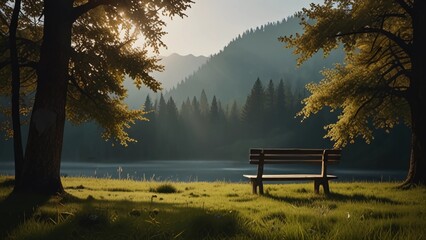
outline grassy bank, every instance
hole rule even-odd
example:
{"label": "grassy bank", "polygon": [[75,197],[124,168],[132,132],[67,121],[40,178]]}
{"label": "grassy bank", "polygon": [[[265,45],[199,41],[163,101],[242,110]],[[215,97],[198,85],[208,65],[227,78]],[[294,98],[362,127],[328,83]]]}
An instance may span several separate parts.
{"label": "grassy bank", "polygon": [[266,196],[252,195],[249,183],[199,182],[183,183],[143,182],[86,178],[64,178],[63,183],[69,195],[53,197],[48,199],[38,196],[17,196],[9,195],[12,189],[12,178],[0,177],[0,239],[426,239],[426,188],[418,188],[407,190],[395,190],[396,183],[373,183],[369,182],[331,183],[332,194],[328,196],[313,194],[313,183],[289,184],[266,184]]}

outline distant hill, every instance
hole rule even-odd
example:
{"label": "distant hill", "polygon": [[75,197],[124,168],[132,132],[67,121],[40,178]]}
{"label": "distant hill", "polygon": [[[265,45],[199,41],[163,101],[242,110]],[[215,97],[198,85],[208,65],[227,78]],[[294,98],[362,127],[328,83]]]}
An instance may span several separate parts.
{"label": "distant hill", "polygon": [[195,56],[191,54],[183,56],[175,53],[168,56],[164,57],[163,56],[161,62],[159,63],[165,66],[165,71],[161,72],[155,72],[151,75],[162,83],[164,90],[168,90],[174,87],[181,81],[186,77],[198,70],[204,63],[206,63],[209,58],[204,56]]}
{"label": "distant hill", "polygon": [[[195,56],[191,54],[183,56],[175,53],[168,56],[161,57],[160,64],[164,66],[165,70],[162,72],[155,72],[151,74],[154,78],[158,80],[162,83],[163,91],[167,91],[176,86],[179,82],[183,81],[186,77],[192,74],[199,69],[202,65],[206,63],[209,58],[204,56]],[[138,107],[144,102],[145,98],[148,94],[154,95],[155,93],[147,88],[143,87],[139,90],[133,85],[131,80],[127,79],[125,82],[125,85],[128,90],[128,95],[127,103],[134,107]]]}
{"label": "distant hill", "polygon": [[343,62],[344,54],[341,50],[333,51],[328,58],[324,58],[322,53],[318,53],[300,67],[296,67],[296,62],[297,56],[292,54],[293,49],[286,49],[283,43],[278,41],[278,37],[286,35],[291,35],[302,31],[298,18],[294,17],[290,17],[280,22],[270,23],[263,26],[248,30],[234,39],[217,54],[212,56],[200,69],[193,74],[187,77],[184,82],[178,84],[177,87],[169,91],[166,96],[172,96],[178,104],[188,97],[194,96],[198,96],[203,88],[210,99],[215,95],[225,103],[235,100],[243,103],[254,82],[258,77],[264,82],[271,80],[278,82],[281,78],[291,83],[294,89],[303,89],[305,84],[313,81],[317,82],[322,78],[320,72],[324,68],[330,67],[335,63]]}

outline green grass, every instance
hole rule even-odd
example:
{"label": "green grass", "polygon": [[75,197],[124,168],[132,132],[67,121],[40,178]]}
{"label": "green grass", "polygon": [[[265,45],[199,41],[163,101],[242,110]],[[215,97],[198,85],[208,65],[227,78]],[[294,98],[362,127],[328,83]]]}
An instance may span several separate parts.
{"label": "green grass", "polygon": [[40,196],[20,196],[10,195],[13,186],[11,178],[0,177],[0,239],[189,239],[426,239],[426,188],[420,187],[408,190],[395,189],[396,183],[384,183],[362,182],[339,183],[333,182],[329,185],[332,192],[329,196],[313,194],[313,183],[285,184],[265,184],[266,196],[252,195],[249,183],[204,182],[165,182],[113,180],[86,178],[64,178],[63,183],[69,195],[47,198]]}

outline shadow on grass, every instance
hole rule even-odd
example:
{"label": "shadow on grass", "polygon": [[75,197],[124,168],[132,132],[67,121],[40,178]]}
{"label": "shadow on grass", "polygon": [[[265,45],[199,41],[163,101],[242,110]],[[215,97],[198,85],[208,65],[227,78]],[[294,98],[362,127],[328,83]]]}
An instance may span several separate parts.
{"label": "shadow on grass", "polygon": [[83,207],[74,215],[55,227],[49,232],[39,237],[39,239],[202,239],[206,238],[211,239],[220,239],[234,236],[240,232],[239,223],[240,218],[235,212],[217,211],[211,211],[198,207],[191,207],[175,204],[155,202],[139,202],[124,200],[114,201],[89,198],[79,202]]}
{"label": "shadow on grass", "polygon": [[13,188],[15,183],[15,180],[12,178],[7,178],[7,179],[1,182],[0,183],[0,188]]}
{"label": "shadow on grass", "polygon": [[283,196],[279,196],[268,193],[263,196],[271,199],[286,202],[298,206],[306,205],[310,205],[317,201],[322,200],[327,200],[339,202],[356,202],[377,203],[381,203],[388,204],[399,205],[400,203],[389,198],[379,197],[368,195],[358,194],[348,195],[337,193],[332,193],[325,195],[319,195],[316,197],[311,198],[309,197],[299,197]]}
{"label": "shadow on grass", "polygon": [[[69,194],[56,198],[60,198],[60,205],[53,200],[40,196],[18,195],[12,194],[0,203],[0,227],[0,239],[10,238],[17,239],[205,239],[220,239],[234,236],[242,231],[239,222],[241,218],[236,212],[222,211],[204,209],[204,207],[178,204],[163,203],[158,200],[140,202],[125,200],[110,200],[96,199],[89,195],[88,199],[81,199]],[[13,231],[25,225],[25,230]],[[43,206],[42,210],[37,208]]]}
{"label": "shadow on grass", "polygon": [[[28,219],[32,217],[37,208],[48,201],[49,197],[44,196],[40,195],[26,194],[21,194],[12,192],[4,199],[0,203],[0,239],[3,239],[9,234],[16,228]],[[5,182],[2,182],[2,186],[5,186]]]}

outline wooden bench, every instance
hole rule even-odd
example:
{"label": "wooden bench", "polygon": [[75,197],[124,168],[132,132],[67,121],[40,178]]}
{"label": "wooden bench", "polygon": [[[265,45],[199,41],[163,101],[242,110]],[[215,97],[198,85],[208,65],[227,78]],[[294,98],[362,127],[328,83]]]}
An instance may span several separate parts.
{"label": "wooden bench", "polygon": [[[336,179],[337,176],[327,174],[327,166],[331,164],[337,164],[341,158],[341,150],[333,149],[261,149],[257,148],[255,149],[250,149],[249,159],[249,163],[258,165],[257,171],[257,175],[242,175],[251,181],[253,192],[255,195],[257,192],[257,187],[259,187],[259,193],[263,195],[263,181],[291,181],[314,180],[314,189],[315,193],[319,193],[319,186],[322,185],[325,193],[326,194],[330,193],[328,181],[331,179]],[[321,172],[318,174],[278,174],[268,175],[264,174],[264,164],[312,164],[321,165]]]}

